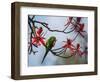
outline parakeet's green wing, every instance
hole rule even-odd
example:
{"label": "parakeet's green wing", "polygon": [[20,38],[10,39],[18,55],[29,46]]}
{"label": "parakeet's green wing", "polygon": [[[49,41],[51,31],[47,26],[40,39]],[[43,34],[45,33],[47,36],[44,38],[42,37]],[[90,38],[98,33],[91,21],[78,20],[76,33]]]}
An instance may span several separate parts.
{"label": "parakeet's green wing", "polygon": [[44,60],[48,53],[52,48],[55,44],[56,41],[56,37],[53,36],[49,38],[46,44],[46,51],[41,63],[43,63]]}

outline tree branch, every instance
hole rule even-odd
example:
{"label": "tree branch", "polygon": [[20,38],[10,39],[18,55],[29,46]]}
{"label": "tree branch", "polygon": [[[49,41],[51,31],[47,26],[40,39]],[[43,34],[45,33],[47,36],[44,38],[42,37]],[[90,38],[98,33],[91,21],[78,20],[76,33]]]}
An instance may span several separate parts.
{"label": "tree branch", "polygon": [[53,56],[57,56],[62,58],[66,58],[66,59],[76,55],[77,54],[68,56],[65,57],[57,54],[51,50],[51,53],[55,55]]}
{"label": "tree branch", "polygon": [[49,28],[47,23],[34,20],[32,20],[29,16],[29,20],[33,23],[39,23],[40,24],[49,30],[49,31],[54,32],[61,32],[65,34],[66,34],[70,33],[74,31],[74,29],[67,32],[66,33],[64,29],[63,31],[57,30],[53,30]]}

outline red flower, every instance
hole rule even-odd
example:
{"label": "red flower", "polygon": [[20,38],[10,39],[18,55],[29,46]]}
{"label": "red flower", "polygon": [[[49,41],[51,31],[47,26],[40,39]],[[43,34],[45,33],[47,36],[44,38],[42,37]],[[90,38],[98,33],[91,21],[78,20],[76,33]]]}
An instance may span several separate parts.
{"label": "red flower", "polygon": [[38,32],[36,32],[38,36],[43,32],[43,30],[41,26],[37,31]]}
{"label": "red flower", "polygon": [[42,45],[40,44],[45,45],[44,37],[41,36],[41,34],[43,31],[44,30],[40,27],[36,32],[36,34],[32,39],[32,44],[34,44],[38,46]]}
{"label": "red flower", "polygon": [[75,49],[75,53],[79,55],[80,56],[82,56],[82,52],[83,53],[80,48],[80,44],[78,43]]}
{"label": "red flower", "polygon": [[77,29],[76,27],[76,31],[84,38],[84,35],[81,33],[86,31],[84,31],[84,24],[80,24],[79,22]]}
{"label": "red flower", "polygon": [[[81,17],[77,17],[75,21],[74,19],[74,24],[73,22],[69,22],[76,28],[78,25],[79,23],[80,25]],[[70,19],[71,21],[73,20],[71,19]]]}
{"label": "red flower", "polygon": [[83,32],[84,26],[84,24],[79,24],[79,31]]}
{"label": "red flower", "polygon": [[81,24],[80,22],[81,18],[79,17],[77,17],[77,21],[76,24],[72,24],[74,25],[74,29],[77,33],[78,31],[78,35],[79,34],[84,38],[83,32],[87,32],[85,31],[84,30],[84,25],[85,27],[84,23]]}
{"label": "red flower", "polygon": [[69,25],[72,21],[73,17],[69,17],[68,22],[63,26]]}
{"label": "red flower", "polygon": [[66,49],[69,48],[72,54],[74,51],[74,45],[72,44],[72,40],[71,39],[67,39],[67,41],[63,47],[64,48]]}
{"label": "red flower", "polygon": [[84,32],[84,24],[82,23],[83,24],[78,23],[80,24],[75,24],[74,27],[75,27],[75,31],[80,32]]}
{"label": "red flower", "polygon": [[71,24],[75,27],[72,28],[79,29],[77,28],[81,26],[80,25],[81,17],[77,17],[75,21],[74,19],[75,22]]}

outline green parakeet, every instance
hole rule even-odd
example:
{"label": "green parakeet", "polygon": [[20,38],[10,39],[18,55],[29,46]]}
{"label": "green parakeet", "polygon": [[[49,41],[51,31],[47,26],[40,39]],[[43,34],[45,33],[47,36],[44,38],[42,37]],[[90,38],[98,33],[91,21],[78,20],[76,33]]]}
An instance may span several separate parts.
{"label": "green parakeet", "polygon": [[47,40],[46,44],[45,48],[46,46],[46,51],[41,63],[43,63],[44,60],[48,53],[52,48],[55,44],[56,40],[56,37],[52,36]]}

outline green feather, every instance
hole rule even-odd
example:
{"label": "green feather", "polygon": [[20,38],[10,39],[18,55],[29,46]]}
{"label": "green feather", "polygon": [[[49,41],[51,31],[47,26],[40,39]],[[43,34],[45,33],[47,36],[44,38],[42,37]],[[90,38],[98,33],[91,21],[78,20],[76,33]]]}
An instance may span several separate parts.
{"label": "green feather", "polygon": [[46,57],[48,53],[52,48],[55,44],[56,40],[56,37],[53,36],[49,38],[46,44],[46,51],[41,63],[43,63],[43,62]]}

